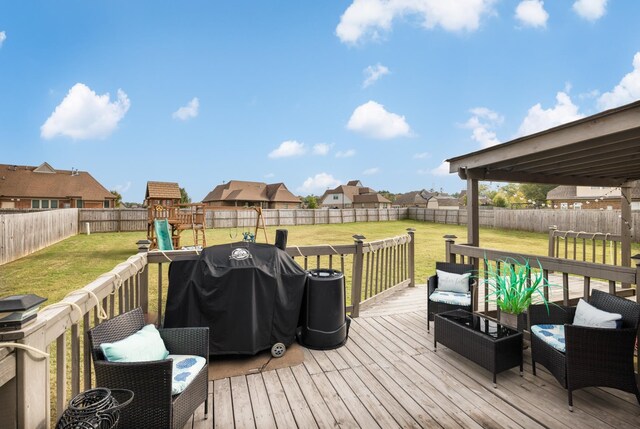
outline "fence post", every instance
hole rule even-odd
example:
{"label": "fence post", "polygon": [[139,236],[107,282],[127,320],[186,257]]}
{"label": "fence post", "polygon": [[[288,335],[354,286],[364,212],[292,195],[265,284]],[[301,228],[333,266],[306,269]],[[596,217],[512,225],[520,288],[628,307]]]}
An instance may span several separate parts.
{"label": "fence post", "polygon": [[557,229],[558,229],[556,225],[553,225],[549,226],[549,233],[548,252],[548,256],[551,257],[555,257],[555,238],[554,234]]}
{"label": "fence post", "polygon": [[[148,268],[149,266],[148,261],[143,270],[140,274],[140,282],[139,286],[140,290],[140,305],[144,314],[148,315],[149,299],[148,290],[149,272]],[[140,240],[136,243],[138,247],[138,253],[147,253],[151,245],[151,241],[144,239],[145,240]]]}
{"label": "fence post", "polygon": [[451,263],[455,263],[456,261],[456,255],[451,252],[451,245],[455,244],[455,239],[458,237],[454,235],[446,235],[442,237],[445,239],[445,254],[446,262]]}
{"label": "fence post", "polygon": [[[50,419],[50,395],[49,358],[27,350],[16,350],[16,368],[17,418],[18,428],[46,428]],[[39,327],[21,340],[23,344],[46,352],[45,323]]]}
{"label": "fence post", "polygon": [[408,259],[409,269],[408,269],[410,284],[409,282],[409,287],[415,287],[415,241],[414,243],[415,237],[415,228],[407,228],[408,233],[410,237],[409,247],[408,252]]}
{"label": "fence post", "polygon": [[352,285],[351,301],[353,309],[351,315],[351,317],[355,318],[359,316],[359,308],[361,299],[362,281],[363,259],[363,241],[365,237],[361,235],[355,235],[353,236],[355,243],[355,252],[353,262]]}

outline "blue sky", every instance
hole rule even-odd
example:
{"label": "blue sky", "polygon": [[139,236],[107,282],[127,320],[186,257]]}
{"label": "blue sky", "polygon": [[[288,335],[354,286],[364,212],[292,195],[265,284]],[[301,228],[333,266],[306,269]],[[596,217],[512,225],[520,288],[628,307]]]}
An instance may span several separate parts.
{"label": "blue sky", "polygon": [[147,180],[177,181],[198,202],[216,185],[233,179],[284,183],[297,195],[320,194],[326,189],[355,178],[374,189],[401,192],[433,187],[455,193],[466,185],[455,175],[448,175],[443,160],[640,99],[640,2],[616,0],[512,1],[501,0],[195,1],[1,1],[0,5],[0,164],[38,165],[47,160],[54,168],[87,170],[109,189],[118,189],[126,201],[143,201]]}

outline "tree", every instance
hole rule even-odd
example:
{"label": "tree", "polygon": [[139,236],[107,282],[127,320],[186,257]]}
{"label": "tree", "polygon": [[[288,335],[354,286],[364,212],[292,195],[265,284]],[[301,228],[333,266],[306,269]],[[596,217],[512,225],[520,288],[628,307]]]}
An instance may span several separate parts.
{"label": "tree", "polygon": [[319,208],[318,207],[317,197],[313,195],[309,195],[303,198],[303,202],[306,208],[313,209]]}
{"label": "tree", "polygon": [[508,203],[506,198],[505,197],[502,193],[497,193],[492,200],[495,207],[507,207]]}
{"label": "tree", "polygon": [[114,206],[117,208],[121,206],[122,200],[122,196],[119,192],[115,190],[111,190],[110,192],[114,195],[116,196],[115,203],[114,201]]}
{"label": "tree", "polygon": [[534,184],[520,184],[520,190],[524,196],[527,200],[531,200],[537,204],[541,204],[546,203],[547,199],[547,195],[550,190],[554,189],[558,185]]}
{"label": "tree", "polygon": [[396,195],[388,191],[384,190],[380,191],[377,193],[386,198],[392,202],[394,202],[396,197]]}
{"label": "tree", "polygon": [[179,190],[180,190],[181,198],[180,203],[183,204],[187,204],[191,203],[191,199],[188,194],[185,188],[180,187]]}

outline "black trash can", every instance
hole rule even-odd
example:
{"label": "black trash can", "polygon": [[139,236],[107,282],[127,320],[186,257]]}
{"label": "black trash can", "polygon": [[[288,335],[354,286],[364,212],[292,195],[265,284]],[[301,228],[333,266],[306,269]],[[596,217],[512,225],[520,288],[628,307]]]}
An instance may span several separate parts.
{"label": "black trash can", "polygon": [[345,289],[344,274],[338,271],[329,269],[317,269],[308,271],[307,283],[303,301],[300,321],[301,325],[298,331],[298,341],[307,348],[324,350],[337,348],[343,345],[347,340],[350,320],[346,315]]}

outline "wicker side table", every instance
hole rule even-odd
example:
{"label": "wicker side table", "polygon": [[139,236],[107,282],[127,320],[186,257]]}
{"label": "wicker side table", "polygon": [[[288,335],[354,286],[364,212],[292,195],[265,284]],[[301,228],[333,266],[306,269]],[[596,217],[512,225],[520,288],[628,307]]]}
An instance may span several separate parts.
{"label": "wicker side table", "polygon": [[464,310],[456,310],[437,314],[434,319],[434,348],[436,352],[438,342],[493,373],[493,387],[497,387],[497,373],[519,366],[521,377],[523,373],[523,337],[522,333],[475,314],[470,313]]}

